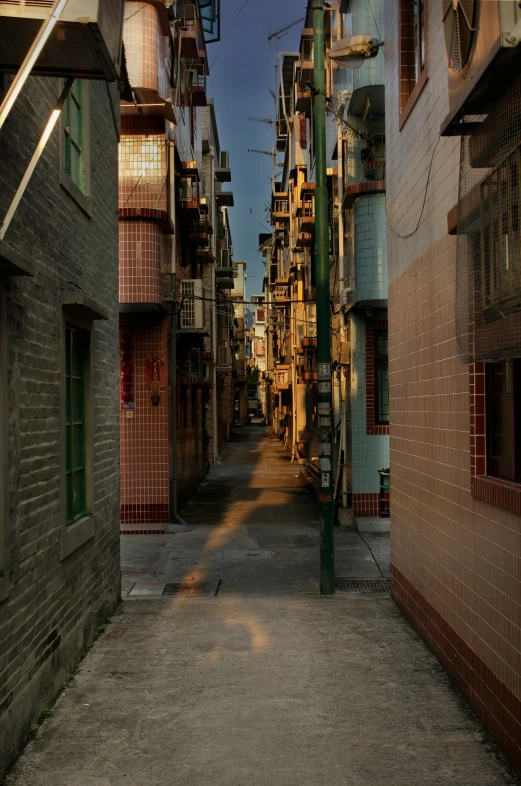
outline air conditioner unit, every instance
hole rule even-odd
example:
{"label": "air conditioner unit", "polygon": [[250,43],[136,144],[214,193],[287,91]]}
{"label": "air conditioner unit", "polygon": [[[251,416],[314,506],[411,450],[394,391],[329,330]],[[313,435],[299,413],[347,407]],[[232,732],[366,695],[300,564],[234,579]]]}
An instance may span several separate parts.
{"label": "air conditioner unit", "polygon": [[517,0],[443,0],[443,20],[448,59],[449,113],[442,125],[442,134],[458,134],[457,124],[463,115],[487,115],[489,103],[497,101],[521,71],[521,53],[516,49],[521,37],[521,9]]}
{"label": "air conditioner unit", "polygon": [[[41,55],[32,71],[34,75],[113,80],[119,78],[121,65],[121,43],[125,4],[125,0],[69,0],[64,9]],[[45,19],[49,17],[55,4],[53,0],[0,0],[0,71],[17,71],[25,57]]]}
{"label": "air conditioner unit", "polygon": [[220,168],[225,169],[229,169],[229,153],[225,151],[221,151],[220,154]]}
{"label": "air conditioner unit", "polygon": [[180,313],[180,325],[181,329],[204,329],[204,289],[202,279],[189,279],[181,281],[181,287],[182,305]]}
{"label": "air conditioner unit", "polygon": [[231,366],[231,349],[227,346],[218,346],[218,352],[217,365],[221,368],[227,368]]}

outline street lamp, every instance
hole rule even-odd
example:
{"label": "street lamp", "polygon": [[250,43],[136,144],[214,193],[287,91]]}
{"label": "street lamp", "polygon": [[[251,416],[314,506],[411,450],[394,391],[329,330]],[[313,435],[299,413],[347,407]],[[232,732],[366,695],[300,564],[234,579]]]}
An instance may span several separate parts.
{"label": "street lamp", "polygon": [[328,53],[329,58],[341,67],[351,69],[358,69],[369,59],[376,57],[380,47],[385,43],[369,35],[358,35],[344,38],[332,44]]}

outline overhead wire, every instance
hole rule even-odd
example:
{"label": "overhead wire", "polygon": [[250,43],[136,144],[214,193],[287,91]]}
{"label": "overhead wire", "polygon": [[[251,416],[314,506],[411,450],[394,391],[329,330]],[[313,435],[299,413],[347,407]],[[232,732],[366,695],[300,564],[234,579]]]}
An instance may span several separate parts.
{"label": "overhead wire", "polygon": [[250,0],[246,0],[243,4],[239,9],[232,20],[224,37],[221,43],[221,45],[213,61],[210,66],[210,70],[214,66],[222,51],[227,38],[235,22]]}

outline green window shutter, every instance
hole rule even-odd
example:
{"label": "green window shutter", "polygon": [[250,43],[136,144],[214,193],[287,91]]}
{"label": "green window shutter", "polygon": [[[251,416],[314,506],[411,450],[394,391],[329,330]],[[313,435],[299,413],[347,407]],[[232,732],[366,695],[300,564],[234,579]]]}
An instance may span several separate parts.
{"label": "green window shutter", "polygon": [[85,436],[85,392],[86,378],[85,374],[89,351],[89,332],[67,325],[66,330],[66,365],[65,369],[66,383],[66,522],[68,526],[87,514],[86,499]]}
{"label": "green window shutter", "polygon": [[65,103],[65,123],[64,127],[65,145],[65,159],[64,163],[65,171],[76,185],[83,191],[84,187],[84,160],[83,137],[83,89],[81,80],[75,80]]}

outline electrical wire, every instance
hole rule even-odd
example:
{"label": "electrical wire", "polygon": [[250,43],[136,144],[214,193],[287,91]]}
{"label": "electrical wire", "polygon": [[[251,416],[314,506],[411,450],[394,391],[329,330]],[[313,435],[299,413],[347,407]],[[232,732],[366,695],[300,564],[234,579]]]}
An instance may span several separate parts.
{"label": "electrical wire", "polygon": [[390,214],[388,204],[386,200],[386,216],[393,231],[399,238],[404,239],[408,238],[415,234],[419,227],[422,220],[423,215],[426,203],[428,188],[430,181],[432,167],[436,150],[441,139],[441,135],[439,135],[434,145],[428,170],[427,181],[425,187],[421,210],[415,228],[411,231],[405,234],[399,232]]}
{"label": "electrical wire", "polygon": [[210,66],[210,70],[214,66],[222,51],[227,38],[235,22],[250,0],[245,0],[245,1],[236,14],[232,20],[224,37],[221,44],[216,56]]}

